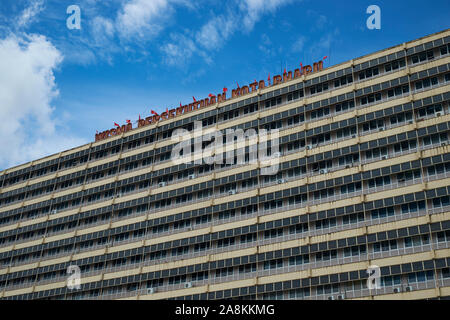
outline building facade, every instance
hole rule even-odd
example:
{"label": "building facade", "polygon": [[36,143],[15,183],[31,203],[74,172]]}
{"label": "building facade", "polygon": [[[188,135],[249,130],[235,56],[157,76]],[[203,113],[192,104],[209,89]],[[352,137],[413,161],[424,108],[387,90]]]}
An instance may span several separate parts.
{"label": "building facade", "polygon": [[[429,299],[450,297],[450,146],[450,29],[268,87],[169,119],[3,171],[0,175],[0,299],[377,299]],[[193,121],[201,121],[204,128],[224,129],[279,129],[279,169],[276,175],[260,175],[260,163],[232,164],[174,164],[170,158],[174,142],[170,139],[173,129],[193,130]],[[81,281],[79,288],[68,288],[68,266],[79,266]],[[368,266],[379,266],[380,287],[367,288]]]}

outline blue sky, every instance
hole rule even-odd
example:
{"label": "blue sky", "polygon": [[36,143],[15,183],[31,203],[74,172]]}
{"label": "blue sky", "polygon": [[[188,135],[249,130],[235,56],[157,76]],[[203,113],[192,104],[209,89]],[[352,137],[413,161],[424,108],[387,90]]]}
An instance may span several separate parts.
{"label": "blue sky", "polygon": [[[273,0],[190,1],[184,0],[57,0],[1,0],[0,5],[0,116],[8,121],[0,130],[0,170],[92,141],[97,130],[101,131],[113,127],[113,122],[124,123],[126,119],[136,120],[139,114],[146,117],[152,109],[160,111],[193,101],[191,97],[204,98],[210,93],[219,93],[223,87],[234,88],[237,82],[242,85],[279,73],[286,65],[289,71],[298,67],[300,62],[307,65],[329,55],[325,67],[446,29],[449,25],[450,2],[446,0],[429,3],[421,1],[349,1]],[[381,8],[381,30],[368,30],[366,8],[373,3]],[[68,5],[79,5],[81,12],[81,30],[69,30],[66,26]]]}

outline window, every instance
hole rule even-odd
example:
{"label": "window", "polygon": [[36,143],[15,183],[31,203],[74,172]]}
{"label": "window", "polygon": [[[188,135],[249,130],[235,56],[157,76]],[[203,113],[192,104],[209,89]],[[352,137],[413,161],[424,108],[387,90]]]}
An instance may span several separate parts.
{"label": "window", "polygon": [[186,282],[186,275],[181,275],[183,276],[178,276],[170,277],[168,283],[169,281],[169,285],[177,284],[181,283]]}
{"label": "window", "polygon": [[377,242],[373,244],[373,252],[387,251],[397,249],[397,240],[389,240],[387,241]]}
{"label": "window", "polygon": [[112,155],[116,153],[119,153],[121,148],[120,146],[115,146],[117,147],[113,147],[111,150],[111,153]]}
{"label": "window", "polygon": [[427,167],[427,171],[429,176],[437,174],[441,174],[445,172],[449,172],[450,170],[450,162],[446,162],[445,164],[438,164],[433,166]]}
{"label": "window", "polygon": [[314,194],[314,200],[326,199],[330,197],[334,196],[334,188],[329,188],[327,189],[323,189],[319,191],[315,191]]}
{"label": "window", "polygon": [[334,86],[335,88],[348,84],[352,83],[353,81],[352,75],[348,75],[339,78],[334,81]]}
{"label": "window", "polygon": [[273,98],[269,100],[266,100],[265,103],[265,108],[268,108],[273,107],[282,103],[282,98],[280,97],[276,97],[278,98]]}
{"label": "window", "polygon": [[394,207],[392,205],[391,207],[381,208],[373,210],[369,213],[371,213],[371,218],[374,219],[384,218],[389,216],[393,216],[395,213]]}
{"label": "window", "polygon": [[312,164],[311,170],[314,172],[318,172],[321,169],[330,169],[333,167],[332,162],[332,160],[325,160],[327,161],[323,161],[317,162]]}
{"label": "window", "polygon": [[439,232],[436,234],[437,242],[449,242],[450,240],[450,230],[445,231]]}
{"label": "window", "polygon": [[362,212],[358,213],[352,214],[351,215],[347,215],[343,216],[343,221],[342,221],[344,225],[349,224],[351,224],[364,221],[365,220],[364,213]]}
{"label": "window", "polygon": [[401,207],[401,212],[402,214],[407,213],[413,213],[418,211],[419,210],[424,210],[425,208],[425,201],[422,200],[422,201],[407,203],[408,204],[402,204]]}
{"label": "window", "polygon": [[347,127],[342,129],[337,130],[336,135],[336,137],[337,139],[345,137],[352,135],[356,135],[357,130],[355,125],[351,127]]}
{"label": "window", "polygon": [[390,121],[391,125],[397,124],[398,123],[402,123],[406,121],[412,120],[412,112],[406,112],[404,113],[400,113],[390,117]]}
{"label": "window", "polygon": [[390,176],[386,176],[382,177],[379,177],[371,179],[369,179],[368,184],[368,186],[369,188],[380,187],[382,186],[391,184],[391,181]]}
{"label": "window", "polygon": [[210,243],[208,242],[202,242],[204,243],[196,244],[195,244],[194,248],[194,252],[204,251],[210,248]]}
{"label": "window", "polygon": [[225,277],[231,275],[233,275],[233,267],[227,267],[229,268],[216,269],[216,277]]}
{"label": "window", "polygon": [[316,291],[317,295],[322,295],[326,294],[339,293],[339,284],[334,284],[330,285],[324,285],[318,286],[316,287]]}
{"label": "window", "polygon": [[174,229],[181,229],[187,227],[189,227],[191,223],[191,220],[181,220],[183,221],[178,221],[174,222],[174,226],[173,224]]}
{"label": "window", "polygon": [[314,85],[315,86],[310,87],[310,91],[311,95],[318,93],[321,93],[323,91],[327,91],[328,89],[328,84],[326,81],[326,83]]}
{"label": "window", "polygon": [[440,48],[440,54],[443,55],[448,54],[450,51],[450,44],[443,46]]}
{"label": "window", "polygon": [[403,182],[408,181],[413,179],[417,179],[421,177],[421,170],[419,169],[415,169],[417,170],[411,170],[403,172],[397,174],[397,181],[399,182]]}
{"label": "window", "polygon": [[380,148],[376,148],[369,150],[365,152],[366,158],[367,159],[374,159],[379,158],[383,156],[387,156],[388,151],[386,147],[382,147]]}
{"label": "window", "polygon": [[293,125],[298,124],[305,121],[304,114],[299,114],[301,115],[296,115],[292,117],[288,118],[288,126],[289,126]]}
{"label": "window", "polygon": [[247,179],[243,180],[241,184],[242,188],[250,188],[257,185],[258,183],[258,182],[257,178],[253,178],[251,179]]}
{"label": "window", "polygon": [[218,248],[222,247],[226,247],[229,246],[234,245],[235,241],[235,238],[233,237],[229,237],[231,238],[220,239],[218,240],[217,245]]}
{"label": "window", "polygon": [[409,85],[402,85],[404,86],[399,86],[392,89],[389,89],[387,94],[388,98],[390,98],[396,96],[397,96],[408,93],[409,91]]}
{"label": "window", "polygon": [[321,118],[325,116],[330,114],[329,106],[325,108],[321,108],[316,110],[311,111],[311,119]]}
{"label": "window", "polygon": [[361,190],[361,182],[355,182],[357,183],[352,183],[345,185],[341,186],[341,194],[350,193],[355,192]]}
{"label": "window", "polygon": [[257,205],[248,205],[250,206],[242,207],[241,210],[241,214],[249,214],[253,213],[257,211]]}
{"label": "window", "polygon": [[325,219],[316,221],[315,224],[315,228],[318,229],[323,229],[332,227],[336,226],[336,218],[332,218],[328,219]]}
{"label": "window", "polygon": [[450,278],[450,268],[446,267],[448,268],[443,268],[441,272],[442,274],[442,278]]}
{"label": "window", "polygon": [[371,94],[367,96],[361,98],[361,105],[363,105],[373,103],[377,101],[381,101],[382,98],[381,93],[374,93],[376,94]]}
{"label": "window", "polygon": [[435,134],[428,136],[423,137],[423,145],[425,146],[433,144],[439,144],[443,142],[447,142],[448,140],[447,132],[442,132],[444,133]]}
{"label": "window", "polygon": [[433,104],[435,105],[430,105],[426,107],[418,109],[417,114],[417,116],[421,118],[424,117],[431,115],[433,115],[437,112],[441,112],[443,111],[442,104]]}
{"label": "window", "polygon": [[169,226],[168,224],[164,224],[164,225],[155,226],[152,228],[152,232],[154,233],[158,233],[167,232],[169,230]]}
{"label": "window", "polygon": [[308,231],[308,224],[306,223],[300,223],[302,224],[297,224],[289,227],[289,233],[292,234],[296,233],[300,233]]}
{"label": "window", "polygon": [[419,236],[409,237],[404,238],[404,246],[407,248],[415,246],[428,245],[430,242],[430,237],[428,234],[424,234]]}
{"label": "window", "polygon": [[240,242],[243,243],[247,243],[252,242],[257,240],[257,234],[255,233],[251,233],[249,234],[241,235],[240,238]]}
{"label": "window", "polygon": [[246,106],[244,109],[244,114],[252,113],[256,111],[258,111],[258,104],[253,104],[249,106]]}
{"label": "window", "polygon": [[132,214],[133,211],[132,208],[125,208],[127,209],[123,209],[118,212],[118,217],[124,217]]}
{"label": "window", "polygon": [[276,121],[269,123],[265,125],[265,129],[268,131],[276,129],[280,129],[282,126],[282,121],[280,120],[281,121]]}
{"label": "window", "polygon": [[433,50],[430,50],[425,52],[425,51],[411,57],[412,64],[414,64],[425,61],[434,59],[434,55]]}
{"label": "window", "polygon": [[150,135],[152,136],[149,136],[145,138],[145,144],[152,143],[154,142],[154,135]]}
{"label": "window", "polygon": [[429,281],[434,280],[434,270],[427,270],[429,271],[424,271],[416,272],[408,274],[408,283],[413,283]]}
{"label": "window", "polygon": [[428,78],[415,82],[415,90],[418,90],[427,88],[431,86],[434,86],[438,84],[438,80],[437,77],[431,77],[433,78]]}
{"label": "window", "polygon": [[138,162],[132,162],[134,163],[129,163],[124,166],[124,170],[127,171],[136,169],[138,166]]}
{"label": "window", "polygon": [[439,207],[444,207],[450,205],[450,197],[448,196],[442,196],[444,197],[434,198],[433,201],[433,206],[434,208]]}
{"label": "window", "polygon": [[281,259],[273,259],[275,260],[265,261],[264,264],[264,270],[280,268],[283,267],[283,260]]}
{"label": "window", "polygon": [[394,152],[399,152],[411,150],[415,149],[417,145],[416,142],[416,140],[410,140],[408,141],[404,141],[400,143],[394,144]]}
{"label": "window", "polygon": [[335,112],[337,113],[342,111],[346,111],[354,108],[354,102],[353,100],[351,101],[347,101],[336,105],[335,108]]}
{"label": "window", "polygon": [[273,209],[280,208],[282,207],[283,201],[281,200],[271,200],[273,201],[265,202],[264,205],[264,210],[269,210]]}
{"label": "window", "polygon": [[123,241],[129,238],[129,233],[127,232],[128,233],[123,233],[115,236],[115,241]]}
{"label": "window", "polygon": [[104,177],[104,172],[98,172],[100,173],[96,173],[92,175],[91,180],[96,180]]}
{"label": "window", "polygon": [[287,99],[287,101],[290,101],[298,99],[303,97],[304,95],[303,90],[297,90],[292,93],[288,94]]}
{"label": "window", "polygon": [[190,194],[184,194],[180,196],[176,197],[176,203],[178,204],[187,202],[192,201],[192,197],[193,197],[192,193],[188,193]]}
{"label": "window", "polygon": [[384,287],[388,286],[399,285],[401,284],[401,277],[400,275],[397,275],[393,276],[385,276],[380,278],[380,285]]}
{"label": "window", "polygon": [[357,256],[366,254],[366,245],[358,245],[360,246],[355,246],[344,248],[344,257]]}
{"label": "window", "polygon": [[235,109],[237,110],[228,111],[230,112],[225,112],[223,115],[223,119],[224,121],[229,120],[234,118],[239,117],[239,109]]}
{"label": "window", "polygon": [[138,141],[135,141],[128,143],[128,149],[132,149],[140,146],[141,141],[140,140],[136,140]]}
{"label": "window", "polygon": [[166,250],[161,250],[163,251],[159,251],[150,253],[150,257],[149,255],[150,260],[158,260],[162,258],[165,258],[167,253],[166,254]]}
{"label": "window", "polygon": [[377,119],[379,120],[374,120],[364,123],[362,127],[363,131],[365,131],[376,130],[376,129],[384,127],[384,120],[382,119]]}
{"label": "window", "polygon": [[355,154],[350,154],[345,156],[339,157],[338,160],[340,166],[345,165],[351,165],[355,163],[359,162],[359,154],[357,153],[353,153]]}
{"label": "window", "polygon": [[295,265],[299,265],[309,263],[309,255],[307,254],[303,254],[305,255],[301,255],[290,257],[289,260],[289,264],[290,266]]}
{"label": "window", "polygon": [[406,64],[404,59],[399,59],[401,60],[397,60],[385,65],[385,72],[388,72],[396,70],[400,68],[406,67],[405,66]]}
{"label": "window", "polygon": [[198,192],[197,194],[197,198],[200,199],[207,198],[211,196],[212,194],[212,189],[210,188],[208,189],[206,189]]}
{"label": "window", "polygon": [[246,273],[255,272],[256,270],[256,263],[251,263],[253,264],[240,265],[239,268],[239,273]]}
{"label": "window", "polygon": [[316,261],[328,261],[332,259],[336,259],[337,257],[337,250],[331,250],[327,251],[317,252],[315,256],[316,256]]}
{"label": "window", "polygon": [[311,142],[314,145],[321,143],[324,143],[326,141],[330,141],[331,139],[331,135],[330,133],[326,133],[324,134],[320,134],[316,136],[312,137]]}
{"label": "window", "polygon": [[359,73],[359,79],[361,80],[375,76],[379,74],[379,71],[378,67],[373,68],[367,69],[366,70]]}
{"label": "window", "polygon": [[264,231],[264,237],[265,239],[278,237],[283,235],[283,228],[279,228],[277,229],[273,229]]}
{"label": "window", "polygon": [[290,290],[289,293],[289,298],[292,299],[300,299],[305,297],[309,297],[310,295],[310,288],[302,288],[304,289],[300,289]]}
{"label": "window", "polygon": [[199,272],[192,274],[192,281],[199,281],[203,280],[208,279],[208,272],[206,271],[201,271],[203,272]]}
{"label": "window", "polygon": [[163,161],[169,160],[171,155],[171,153],[169,152],[165,153],[164,153],[160,155],[160,159],[161,163]]}
{"label": "window", "polygon": [[305,145],[305,141],[303,140],[298,140],[287,144],[287,149],[288,151],[297,150],[304,147]]}
{"label": "window", "polygon": [[195,221],[195,224],[202,224],[207,223],[211,221],[211,215],[202,215],[204,216],[197,217]]}

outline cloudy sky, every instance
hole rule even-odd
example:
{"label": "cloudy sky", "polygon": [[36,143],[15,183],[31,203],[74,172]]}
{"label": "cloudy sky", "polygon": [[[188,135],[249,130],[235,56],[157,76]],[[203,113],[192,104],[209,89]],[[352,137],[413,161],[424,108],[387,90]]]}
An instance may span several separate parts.
{"label": "cloudy sky", "polygon": [[[112,128],[114,121],[123,124],[125,120],[148,116],[151,109],[160,111],[193,101],[191,97],[205,98],[210,93],[219,93],[224,86],[234,89],[237,81],[241,86],[280,72],[286,65],[289,71],[298,67],[300,63],[309,64],[328,55],[325,67],[449,28],[450,1],[433,1],[433,6],[416,0],[402,1],[231,0],[227,1],[147,0],[0,0],[0,7],[0,137],[0,170],[93,141],[95,132]],[[375,3],[381,8],[381,30],[368,30],[366,8]],[[78,4],[81,12],[81,29],[67,29],[67,7]]]}

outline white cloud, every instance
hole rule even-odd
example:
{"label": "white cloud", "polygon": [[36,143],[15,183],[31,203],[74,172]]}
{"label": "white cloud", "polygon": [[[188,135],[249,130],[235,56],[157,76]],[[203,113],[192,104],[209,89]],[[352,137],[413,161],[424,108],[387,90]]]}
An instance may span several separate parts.
{"label": "white cloud", "polygon": [[193,53],[197,51],[196,45],[193,40],[181,34],[170,34],[171,42],[162,45],[160,49],[164,55],[163,59],[166,64],[173,66],[182,66],[192,57]]}
{"label": "white cloud", "polygon": [[295,42],[293,43],[292,47],[292,51],[295,52],[301,52],[303,50],[306,39],[304,36],[299,36]]}
{"label": "white cloud", "polygon": [[327,17],[323,15],[319,15],[319,16],[316,21],[316,27],[319,29],[323,29],[327,22]]}
{"label": "white cloud", "polygon": [[110,38],[114,37],[115,27],[113,21],[109,19],[100,16],[96,16],[92,21],[91,27],[92,31],[92,35],[94,43],[99,46],[104,46],[109,44]]}
{"label": "white cloud", "polygon": [[44,8],[44,1],[42,0],[31,1],[31,5],[24,9],[22,13],[17,22],[17,26],[20,27],[25,27],[32,22],[35,18]]}
{"label": "white cloud", "polygon": [[275,48],[273,47],[272,42],[268,36],[264,33],[261,36],[261,42],[258,47],[261,52],[268,58],[273,57],[275,56],[277,52]]}
{"label": "white cloud", "polygon": [[338,40],[337,37],[339,36],[340,32],[338,28],[335,28],[335,29],[325,34],[317,41],[310,47],[310,52],[316,52],[316,54],[321,52],[325,54],[327,54],[332,46],[335,45]]}
{"label": "white cloud", "polygon": [[151,37],[157,35],[163,28],[163,24],[169,15],[172,9],[169,4],[169,0],[132,0],[125,3],[119,12],[117,18],[117,28],[120,34],[123,38],[136,37],[144,38],[145,37]]}
{"label": "white cloud", "polygon": [[54,117],[51,103],[58,93],[53,72],[61,62],[63,58],[60,52],[43,36],[35,35],[20,37],[12,35],[0,41],[0,117],[3,121],[0,131],[0,167],[7,167],[25,162],[73,147],[82,143],[80,139],[65,136],[56,130],[57,121]]}
{"label": "white cloud", "polygon": [[[174,65],[187,63],[190,58],[195,54],[202,56],[207,63],[212,63],[211,56],[206,52],[217,50],[223,47],[228,39],[232,37],[236,32],[240,31],[247,34],[253,30],[254,26],[264,14],[273,13],[276,9],[295,0],[235,0],[227,3],[223,14],[212,16],[191,38],[192,40],[188,39],[183,35],[178,35],[183,39],[181,43],[177,42],[169,42],[160,48],[165,56],[163,60],[167,63]],[[274,55],[275,51],[263,39],[263,43],[258,48],[267,55]],[[199,46],[203,47],[207,51],[198,50],[196,45],[193,45],[193,40]]]}
{"label": "white cloud", "polygon": [[236,29],[239,25],[239,22],[236,16],[230,13],[228,16],[221,15],[214,17],[205,24],[204,24],[200,30],[196,35],[196,41],[205,48],[209,50],[214,50],[219,49],[230,36],[234,33]]}
{"label": "white cloud", "polygon": [[329,22],[327,17],[313,10],[307,10],[307,14],[310,18],[314,19],[314,21],[312,25],[311,30],[316,31],[325,29],[329,24]]}
{"label": "white cloud", "polygon": [[258,22],[264,14],[272,13],[282,6],[292,2],[292,0],[242,0],[240,3],[240,8],[243,13],[244,11],[244,16],[243,23],[246,30],[251,31],[253,28],[256,22]]}

